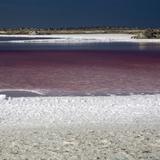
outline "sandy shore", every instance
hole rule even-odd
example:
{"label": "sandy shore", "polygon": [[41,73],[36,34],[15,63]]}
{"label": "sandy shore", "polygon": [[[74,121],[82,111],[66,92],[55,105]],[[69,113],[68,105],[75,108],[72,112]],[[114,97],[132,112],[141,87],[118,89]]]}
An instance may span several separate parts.
{"label": "sandy shore", "polygon": [[66,128],[59,129],[51,128],[39,128],[22,129],[6,130],[0,130],[0,159],[11,160],[82,160],[121,160],[160,160],[160,131],[158,130],[148,129],[138,130],[135,128],[128,130],[110,130],[106,128],[83,128],[75,130],[71,128],[67,130]]}
{"label": "sandy shore", "polygon": [[[92,43],[105,42],[122,42],[139,43],[160,43],[160,39],[133,39],[134,35],[128,34],[57,34],[53,35],[0,35],[0,37],[25,38],[35,38],[37,39],[27,40],[10,40],[6,42],[15,43]],[[5,43],[2,41],[0,41],[0,43]],[[39,38],[41,39],[38,39]]]}
{"label": "sandy shore", "polygon": [[115,160],[135,160],[139,159],[144,160],[160,160],[160,130],[159,126],[160,118],[160,95],[141,95],[121,96],[99,97],[56,97],[18,98],[10,98],[6,100],[4,96],[0,96],[0,159],[26,160],[35,159],[56,160],[72,159],[77,160],[81,159],[88,160],[100,159]]}

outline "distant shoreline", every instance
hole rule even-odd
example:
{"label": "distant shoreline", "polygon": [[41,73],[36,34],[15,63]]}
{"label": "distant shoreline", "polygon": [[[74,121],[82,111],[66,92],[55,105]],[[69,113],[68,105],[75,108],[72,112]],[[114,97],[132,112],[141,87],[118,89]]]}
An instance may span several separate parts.
{"label": "distant shoreline", "polygon": [[0,28],[0,35],[37,35],[35,36],[42,35],[59,35],[64,34],[68,35],[73,34],[71,35],[78,34],[129,34],[134,35],[134,38],[139,39],[160,39],[160,28],[145,28],[121,27],[116,27],[105,26],[101,27],[89,27],[71,28],[22,28]]}

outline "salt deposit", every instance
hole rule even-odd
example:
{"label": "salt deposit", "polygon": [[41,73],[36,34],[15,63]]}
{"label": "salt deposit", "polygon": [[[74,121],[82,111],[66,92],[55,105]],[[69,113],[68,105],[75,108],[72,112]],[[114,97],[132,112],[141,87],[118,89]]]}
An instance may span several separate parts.
{"label": "salt deposit", "polygon": [[69,160],[96,160],[100,159],[105,160],[160,160],[160,154],[159,150],[160,146],[160,131],[159,127],[160,117],[160,95],[137,95],[125,96],[91,97],[52,97],[22,98],[18,98],[0,99],[0,159],[10,160],[53,160],[51,159],[62,160],[66,159]]}
{"label": "salt deposit", "polygon": [[107,125],[138,125],[145,124],[153,126],[154,125],[158,125],[160,121],[160,95],[133,95],[131,96],[119,96],[97,97],[48,97],[26,98],[14,98],[4,99],[4,98],[0,100],[0,118],[1,120],[0,127],[4,127],[7,126],[11,127],[16,126],[22,127],[51,126],[75,126],[96,125],[100,126]]}
{"label": "salt deposit", "polygon": [[6,95],[2,94],[0,94],[0,100],[2,100],[6,99]]}
{"label": "salt deposit", "polygon": [[[40,38],[42,39],[22,40],[12,40],[6,41],[5,42],[16,43],[89,43],[106,42],[122,42],[139,43],[160,43],[160,39],[133,39],[134,35],[130,34],[56,34],[52,35],[0,35],[0,37],[4,37],[21,38]],[[0,43],[4,43],[4,42],[4,41],[0,41]]]}

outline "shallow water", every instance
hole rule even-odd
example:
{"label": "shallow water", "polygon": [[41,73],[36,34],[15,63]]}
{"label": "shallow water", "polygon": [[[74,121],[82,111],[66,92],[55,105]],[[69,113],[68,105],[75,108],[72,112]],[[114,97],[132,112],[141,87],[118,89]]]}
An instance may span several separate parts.
{"label": "shallow water", "polygon": [[14,91],[8,90],[10,91],[2,91],[1,90],[0,95],[6,95],[6,98],[11,97],[40,97],[43,95],[29,91],[20,91],[16,90]]}
{"label": "shallow water", "polygon": [[92,95],[124,94],[136,93],[137,94],[144,93],[148,93],[152,94],[155,93],[160,92],[160,50],[121,50],[123,49],[115,50],[80,50],[66,50],[35,50],[25,51],[23,50],[19,51],[11,50],[5,51],[0,49],[0,89],[17,89],[42,90],[47,95],[56,95],[60,96],[65,95],[73,95],[77,96]]}
{"label": "shallow water", "polygon": [[[20,40],[40,40],[45,39],[43,38],[36,38],[12,37],[0,37],[0,50],[11,51],[16,51],[18,50],[23,51],[44,50],[42,51],[51,50],[49,51],[58,50],[97,50],[95,51],[104,50],[118,50],[116,51],[123,50],[140,50],[144,51],[148,50],[152,51],[153,50],[160,50],[160,46],[159,43],[134,43],[120,42],[102,43],[104,42],[98,43],[74,43],[76,44],[68,43],[57,44],[49,43],[10,43],[6,41],[10,41],[15,40],[13,41]],[[52,38],[45,38],[46,39],[54,39]],[[55,39],[60,39],[58,38],[54,38]]]}

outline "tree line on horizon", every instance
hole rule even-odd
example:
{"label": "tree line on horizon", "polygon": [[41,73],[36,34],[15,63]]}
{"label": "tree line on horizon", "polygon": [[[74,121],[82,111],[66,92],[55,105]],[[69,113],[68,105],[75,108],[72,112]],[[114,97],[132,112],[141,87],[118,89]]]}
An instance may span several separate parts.
{"label": "tree line on horizon", "polygon": [[85,30],[92,29],[109,29],[107,30],[113,29],[117,30],[117,29],[121,30],[122,29],[127,30],[131,29],[129,30],[142,30],[147,29],[160,30],[160,28],[146,27],[135,27],[119,26],[82,26],[78,27],[0,27],[0,30],[8,31],[9,30],[77,30],[81,29]]}

